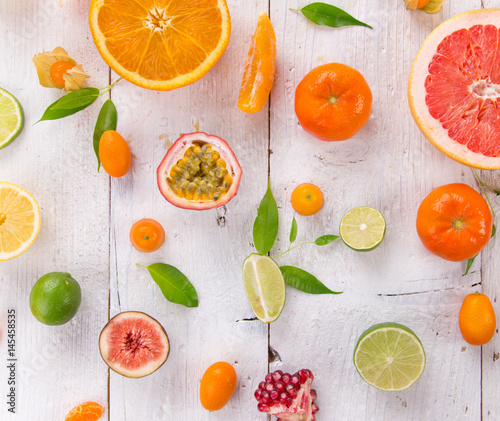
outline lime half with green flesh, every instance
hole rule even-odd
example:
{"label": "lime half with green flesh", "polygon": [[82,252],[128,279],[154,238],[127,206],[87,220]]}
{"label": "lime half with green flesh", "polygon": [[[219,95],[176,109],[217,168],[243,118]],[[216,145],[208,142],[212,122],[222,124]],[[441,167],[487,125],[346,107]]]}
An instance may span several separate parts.
{"label": "lime half with green flesh", "polygon": [[264,323],[270,323],[275,321],[280,315],[285,303],[286,295],[286,288],[283,276],[277,264],[269,257],[265,255],[252,254],[244,261],[243,268],[243,281],[246,294],[250,304],[257,318]]}
{"label": "lime half with green flesh", "polygon": [[354,364],[358,372],[365,381],[376,388],[385,391],[400,391],[409,388],[420,378],[425,368],[426,360],[424,349],[420,341],[413,331],[404,325],[390,322],[377,324],[366,330],[359,338],[354,353]]}
{"label": "lime half with green flesh", "polygon": [[369,251],[374,249],[381,243],[384,238],[386,226],[385,219],[379,211],[371,207],[363,206],[352,209],[343,216],[340,225],[340,235],[344,243],[351,248],[357,251]]}
{"label": "lime half with green flesh", "polygon": [[11,143],[20,133],[23,127],[24,121],[24,115],[21,106],[15,97],[8,92],[1,88],[0,89],[0,149]]}

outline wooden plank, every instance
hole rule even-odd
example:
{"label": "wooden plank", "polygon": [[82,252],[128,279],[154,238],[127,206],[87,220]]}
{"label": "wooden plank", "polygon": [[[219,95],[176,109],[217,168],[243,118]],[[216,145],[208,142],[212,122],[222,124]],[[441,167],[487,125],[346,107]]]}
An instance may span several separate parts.
{"label": "wooden plank", "polygon": [[[91,76],[89,83],[99,87],[107,85],[108,73],[91,40],[86,19],[86,4],[69,1],[62,9],[54,0],[24,1],[1,2],[0,45],[2,56],[0,63],[1,86],[16,96],[24,108],[25,124],[22,134],[10,145],[0,151],[0,180],[12,182],[25,188],[35,196],[41,208],[42,226],[38,238],[28,251],[16,259],[1,263],[0,330],[5,332],[7,309],[14,308],[17,312],[16,335],[17,358],[16,415],[9,417],[4,399],[1,408],[1,419],[62,419],[72,407],[84,401],[93,400],[107,405],[107,372],[97,350],[97,335],[108,316],[108,259],[109,253],[108,230],[108,181],[105,175],[96,173],[96,161],[92,147],[92,134],[99,107],[96,105],[76,115],[59,121],[35,123],[48,105],[61,96],[61,91],[40,87],[31,59],[36,53],[62,46],[78,61]],[[63,326],[53,327],[40,324],[30,313],[28,299],[31,287],[40,276],[53,271],[68,271],[80,284],[82,291],[82,304],[75,318]],[[2,351],[1,396],[7,396],[6,339],[3,334],[0,342]]]}
{"label": "wooden plank", "polygon": [[[315,374],[321,418],[333,413],[340,419],[478,419],[480,415],[480,387],[481,359],[477,349],[465,348],[457,324],[458,310],[464,293],[472,290],[471,285],[481,281],[477,262],[472,274],[462,277],[466,265],[447,262],[431,255],[422,247],[414,228],[417,208],[423,198],[435,187],[452,182],[475,183],[472,172],[442,155],[424,139],[411,117],[407,103],[407,80],[413,60],[421,44],[432,29],[447,18],[469,9],[472,2],[461,1],[447,2],[440,14],[432,15],[404,10],[404,2],[388,3],[384,1],[336,1],[337,5],[375,28],[348,27],[336,29],[315,26],[276,1],[271,16],[278,38],[278,50],[282,52],[272,97],[271,134],[271,176],[273,189],[281,210],[280,232],[277,245],[270,255],[276,255],[286,250],[293,211],[289,198],[294,187],[303,182],[314,182],[324,191],[325,203],[321,212],[311,217],[297,216],[299,231],[297,242],[310,241],[323,233],[337,234],[341,216],[354,206],[367,205],[380,209],[387,221],[386,238],[379,248],[369,253],[355,253],[339,241],[325,247],[304,246],[280,258],[278,263],[295,265],[311,272],[332,289],[344,291],[341,296],[310,296],[289,288],[286,306],[279,320],[270,327],[271,346],[281,357],[272,367],[292,372],[301,368],[310,368]],[[335,143],[321,142],[306,134],[297,123],[293,107],[295,87],[307,72],[318,65],[330,62],[341,62],[357,69],[364,75],[372,89],[374,99],[370,120],[360,132],[348,141]],[[352,356],[357,339],[363,330],[375,323],[387,321],[401,322],[412,328],[421,339],[427,352],[427,368],[422,379],[412,388],[402,393],[390,394],[377,391],[364,384],[353,367]]]}
{"label": "wooden plank", "polygon": [[[241,278],[241,268],[244,258],[252,252],[252,226],[257,206],[265,190],[267,177],[268,111],[264,110],[254,115],[246,115],[236,107],[244,60],[257,20],[260,3],[229,1],[233,30],[227,51],[211,71],[197,83],[169,92],[152,92],[120,80],[113,92],[119,115],[118,129],[129,142],[134,158],[131,172],[121,179],[111,181],[111,217],[113,253],[111,260],[111,316],[123,310],[139,310],[148,313],[163,324],[169,336],[172,348],[168,361],[159,371],[141,380],[125,379],[111,372],[110,420],[150,418],[156,420],[177,420],[206,419],[213,417],[202,408],[199,399],[199,385],[205,369],[214,362],[224,360],[234,365],[239,379],[237,390],[230,403],[215,415],[221,420],[254,419],[258,413],[252,396],[254,387],[267,371],[267,327],[258,322],[242,321],[253,316],[244,293]],[[222,209],[199,212],[175,208],[162,198],[156,184],[156,169],[169,147],[180,134],[199,130],[220,136],[231,145],[243,168],[243,176],[237,196]],[[185,273],[198,291],[199,307],[189,309],[167,302],[145,269],[138,267],[136,263],[147,265],[156,262],[170,263]],[[128,238],[130,227],[135,221],[145,217],[157,219],[166,230],[166,243],[156,252],[147,255],[134,250]]]}

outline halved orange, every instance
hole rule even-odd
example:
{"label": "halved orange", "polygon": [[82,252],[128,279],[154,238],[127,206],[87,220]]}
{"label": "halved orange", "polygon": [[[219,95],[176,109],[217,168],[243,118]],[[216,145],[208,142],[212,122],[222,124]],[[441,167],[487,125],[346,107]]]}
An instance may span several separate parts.
{"label": "halved orange", "polygon": [[252,40],[251,46],[245,61],[244,70],[237,106],[243,111],[251,113],[261,110],[267,101],[274,81],[275,69],[276,45],[276,39],[274,30],[268,16],[264,11],[259,14],[257,27]]}
{"label": "halved orange", "polygon": [[0,261],[9,260],[18,256],[24,252],[32,245],[38,234],[41,224],[41,218],[38,204],[31,194],[19,186],[6,182],[0,182]]}
{"label": "halved orange", "polygon": [[231,28],[229,11],[225,0],[91,0],[89,19],[90,29],[97,48],[104,60],[114,71],[127,80],[139,86],[156,90],[172,90],[195,82],[207,73],[215,64],[223,54],[229,41]]}

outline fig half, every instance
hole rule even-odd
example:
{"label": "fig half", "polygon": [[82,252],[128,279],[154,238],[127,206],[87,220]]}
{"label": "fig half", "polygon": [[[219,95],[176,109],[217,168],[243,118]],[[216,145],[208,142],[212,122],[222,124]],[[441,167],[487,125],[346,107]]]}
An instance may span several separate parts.
{"label": "fig half", "polygon": [[159,190],[166,200],[175,206],[186,209],[203,210],[219,207],[229,202],[237,193],[242,173],[240,165],[228,143],[219,137],[201,132],[197,132],[182,135],[169,149],[157,170],[157,179]]}
{"label": "fig half", "polygon": [[110,369],[126,377],[139,378],[146,376],[156,371],[166,361],[170,349],[168,336],[160,323],[145,313],[129,311],[120,313],[113,317],[102,330],[99,339],[99,348],[101,356]]}

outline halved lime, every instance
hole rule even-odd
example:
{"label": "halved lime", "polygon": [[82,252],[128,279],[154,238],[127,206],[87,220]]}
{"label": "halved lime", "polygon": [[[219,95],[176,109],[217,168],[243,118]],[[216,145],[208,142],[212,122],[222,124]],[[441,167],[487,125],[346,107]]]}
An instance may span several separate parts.
{"label": "halved lime", "polygon": [[376,324],[364,331],[358,340],[354,353],[354,364],[358,372],[367,383],[381,390],[388,391],[399,391],[407,389],[419,379],[425,369],[426,359],[424,349],[419,339],[411,329],[401,324],[389,322]]}
{"label": "halved lime", "polygon": [[23,127],[24,121],[24,115],[21,106],[15,97],[8,92],[1,88],[0,89],[0,149],[11,143],[20,133]]}
{"label": "halved lime", "polygon": [[380,212],[373,208],[365,206],[353,208],[343,216],[340,225],[340,235],[345,244],[356,251],[370,251],[377,247],[382,241],[385,235],[386,223],[384,218]]}
{"label": "halved lime", "polygon": [[245,259],[243,266],[243,281],[246,294],[250,304],[257,318],[264,323],[274,322],[279,316],[285,304],[286,292],[286,288],[283,276],[277,264],[269,257],[265,255],[252,254]]}

